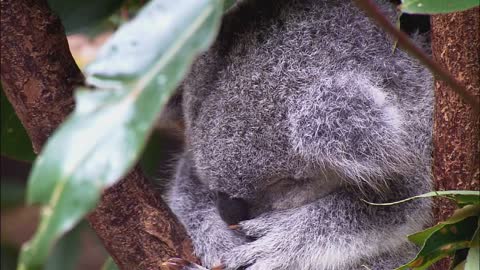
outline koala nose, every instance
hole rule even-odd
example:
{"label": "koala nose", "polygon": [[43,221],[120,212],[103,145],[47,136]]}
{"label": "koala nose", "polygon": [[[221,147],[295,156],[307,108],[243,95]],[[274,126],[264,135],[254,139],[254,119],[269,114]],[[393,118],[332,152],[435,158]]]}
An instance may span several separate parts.
{"label": "koala nose", "polygon": [[217,192],[216,205],[221,218],[229,225],[236,225],[241,221],[249,219],[249,207],[246,201],[242,199],[238,198],[232,198],[225,193],[221,192]]}

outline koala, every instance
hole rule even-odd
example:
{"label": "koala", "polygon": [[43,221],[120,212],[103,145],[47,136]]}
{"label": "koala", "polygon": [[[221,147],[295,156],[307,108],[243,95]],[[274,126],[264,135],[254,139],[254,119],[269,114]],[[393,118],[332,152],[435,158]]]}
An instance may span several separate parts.
{"label": "koala", "polygon": [[[274,270],[393,269],[407,262],[417,252],[405,236],[420,230],[429,222],[430,201],[425,199],[392,206],[373,206],[365,202],[389,202],[424,193],[431,189],[431,140],[433,89],[432,74],[415,59],[400,49],[392,51],[395,41],[373,22],[352,1],[324,0],[246,0],[240,2],[224,15],[219,35],[211,48],[196,60],[190,73],[182,83],[182,111],[185,124],[185,149],[178,162],[168,196],[169,205],[187,230],[193,242],[195,252],[203,266],[190,263],[180,265],[184,269],[208,269],[221,265],[222,269]],[[396,17],[395,7],[385,0],[377,0],[379,8],[394,21]],[[421,46],[426,46],[423,35],[412,35],[413,39]]]}

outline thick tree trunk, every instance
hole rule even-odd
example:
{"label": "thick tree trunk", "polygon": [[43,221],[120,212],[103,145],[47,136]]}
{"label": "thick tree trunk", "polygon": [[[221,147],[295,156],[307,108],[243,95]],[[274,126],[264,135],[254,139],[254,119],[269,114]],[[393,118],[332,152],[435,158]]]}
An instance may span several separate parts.
{"label": "thick tree trunk", "polygon": [[[448,190],[457,189],[480,190],[480,115],[474,112],[470,106],[461,101],[458,95],[449,88],[443,81],[437,80],[435,84],[435,100],[434,133],[433,137],[434,149],[433,156],[434,160],[433,169],[436,190]],[[434,59],[466,86],[468,92],[475,96],[480,98],[480,16],[479,7],[466,11],[443,15],[432,16],[432,46]],[[443,220],[449,216],[454,208],[453,204],[443,200],[437,200],[434,212],[437,221]],[[444,261],[436,265],[436,269],[448,269],[448,262]]]}
{"label": "thick tree trunk", "polygon": [[[73,89],[83,82],[83,76],[74,61],[69,51],[67,41],[60,20],[52,14],[45,0],[1,0],[1,79],[5,93],[28,132],[37,153],[55,129],[74,108]],[[89,221],[120,268],[125,270],[138,269],[159,269],[160,262],[172,257],[178,257],[193,260],[191,243],[184,229],[162,200],[156,189],[149,184],[138,169],[134,169],[130,174],[114,186],[106,190],[96,210],[89,215]]]}

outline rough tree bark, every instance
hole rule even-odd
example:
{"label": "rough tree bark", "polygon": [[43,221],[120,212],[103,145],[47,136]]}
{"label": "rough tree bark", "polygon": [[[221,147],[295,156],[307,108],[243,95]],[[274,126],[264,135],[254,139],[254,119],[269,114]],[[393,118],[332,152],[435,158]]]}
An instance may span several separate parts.
{"label": "rough tree bark", "polygon": [[103,195],[101,201],[93,213],[89,215],[88,219],[91,225],[102,240],[104,245],[114,260],[121,269],[129,270],[134,269],[160,269],[162,263],[172,257],[179,257],[192,261],[196,261],[192,254],[193,250],[189,239],[184,229],[177,221],[175,217],[166,204],[161,200],[160,195],[154,192],[155,188],[148,183],[140,170],[136,169],[129,174],[126,178],[107,190]]}
{"label": "rough tree bark", "polygon": [[[435,83],[435,105],[433,141],[434,145],[433,161],[433,173],[436,190],[452,190],[457,189],[480,190],[480,115],[475,113],[470,106],[461,101],[458,95],[449,88],[450,87],[438,79]],[[432,16],[432,46],[434,59],[466,86],[467,91],[478,98],[480,94],[480,14],[479,7],[465,11],[443,15]],[[453,204],[443,200],[437,200],[434,212],[437,221],[443,220],[449,216],[454,208]],[[448,269],[448,261],[443,261],[436,265],[436,269]]]}
{"label": "rough tree bark", "polygon": [[[42,146],[55,129],[72,110],[74,105],[73,89],[83,82],[84,78],[74,61],[69,50],[63,27],[58,17],[52,14],[45,0],[1,0],[1,79],[4,91],[32,140],[35,152],[39,152]],[[98,206],[88,217],[90,223],[119,267],[126,270],[137,269],[159,269],[161,262],[173,257],[179,257],[194,261],[191,244],[184,229],[160,197],[138,169],[134,169],[131,173],[114,186],[106,190]]]}
{"label": "rough tree bark", "polygon": [[72,111],[74,104],[73,95],[73,88],[83,82],[83,76],[73,60],[68,48],[68,44],[61,24],[52,14],[46,12],[47,7],[44,1],[21,1],[1,0],[1,78],[6,96],[13,106],[32,141],[34,150],[37,154],[48,137],[63,120],[65,116]]}

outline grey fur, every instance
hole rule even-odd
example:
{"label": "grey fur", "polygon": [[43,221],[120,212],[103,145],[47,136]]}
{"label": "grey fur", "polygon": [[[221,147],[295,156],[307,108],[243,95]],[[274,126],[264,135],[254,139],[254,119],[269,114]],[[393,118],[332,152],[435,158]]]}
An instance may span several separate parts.
{"label": "grey fur", "polygon": [[[371,269],[391,269],[405,262],[416,250],[407,243],[406,235],[421,229],[428,221],[429,200],[421,200],[390,207],[370,206],[361,201],[391,201],[430,191],[432,78],[427,70],[403,51],[392,52],[393,41],[350,1],[322,0],[264,0],[243,2],[225,16],[221,32],[214,46],[195,62],[191,73],[183,83],[183,110],[186,127],[186,150],[178,165],[174,183],[169,195],[170,205],[190,233],[196,253],[207,268],[223,262],[229,270],[247,266],[247,270],[270,269],[361,269],[364,264]],[[215,191],[249,201],[252,219],[240,222],[241,232],[231,231],[220,218],[215,205]],[[382,8],[394,20],[394,8],[386,2],[378,1]],[[421,37],[415,37],[420,45]]]}

